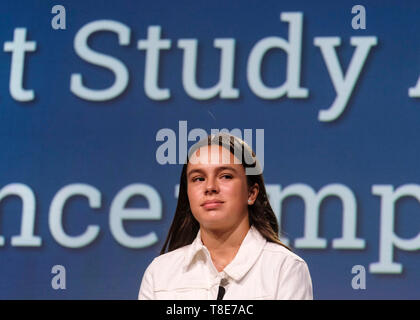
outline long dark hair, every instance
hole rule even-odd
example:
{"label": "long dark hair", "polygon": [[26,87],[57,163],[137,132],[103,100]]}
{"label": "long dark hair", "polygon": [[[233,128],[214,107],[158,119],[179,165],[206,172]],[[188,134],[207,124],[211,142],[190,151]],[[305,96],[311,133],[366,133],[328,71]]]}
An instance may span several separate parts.
{"label": "long dark hair", "polygon": [[224,133],[220,133],[216,135],[210,135],[205,139],[201,140],[191,147],[187,160],[182,169],[180,180],[178,201],[174,217],[164,244],[161,250],[160,255],[192,243],[196,236],[200,227],[199,223],[194,217],[191,211],[187,190],[187,168],[190,157],[197,149],[203,146],[219,145],[227,149],[236,156],[239,153],[241,162],[245,169],[253,170],[253,174],[247,174],[247,180],[248,188],[257,183],[259,187],[259,192],[256,200],[253,205],[248,205],[249,222],[265,237],[267,241],[276,243],[290,249],[290,248],[281,242],[278,236],[279,228],[277,220],[268,199],[266,191],[261,167],[255,154],[249,146],[243,141],[235,136]]}

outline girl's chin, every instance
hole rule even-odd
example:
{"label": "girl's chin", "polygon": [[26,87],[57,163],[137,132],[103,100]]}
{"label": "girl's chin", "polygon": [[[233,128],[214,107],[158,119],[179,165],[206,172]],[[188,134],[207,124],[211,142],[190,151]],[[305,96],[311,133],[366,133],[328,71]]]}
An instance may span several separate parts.
{"label": "girl's chin", "polygon": [[225,219],[221,217],[214,216],[212,217],[208,217],[204,219],[200,219],[199,223],[200,225],[201,226],[207,229],[222,229],[226,228],[227,222],[226,224],[226,219]]}

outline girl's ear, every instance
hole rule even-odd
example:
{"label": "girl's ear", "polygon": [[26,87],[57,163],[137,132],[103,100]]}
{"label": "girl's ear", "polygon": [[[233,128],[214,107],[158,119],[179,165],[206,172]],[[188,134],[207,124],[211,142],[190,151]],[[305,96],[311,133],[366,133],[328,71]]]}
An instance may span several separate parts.
{"label": "girl's ear", "polygon": [[248,205],[252,205],[255,202],[259,192],[259,187],[258,183],[255,183],[254,185],[249,188],[248,199]]}

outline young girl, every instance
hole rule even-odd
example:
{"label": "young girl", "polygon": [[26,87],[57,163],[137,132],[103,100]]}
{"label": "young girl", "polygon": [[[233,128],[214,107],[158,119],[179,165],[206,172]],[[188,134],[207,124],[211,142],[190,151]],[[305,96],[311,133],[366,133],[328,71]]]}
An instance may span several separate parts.
{"label": "young girl", "polygon": [[139,299],[247,299],[313,299],[311,278],[306,262],[281,243],[278,237],[278,224],[267,197],[260,165],[253,152],[245,142],[231,135],[217,134],[200,141],[190,149],[189,155],[181,174],[178,202],[174,218],[160,256],[156,257],[145,271],[138,296]]}

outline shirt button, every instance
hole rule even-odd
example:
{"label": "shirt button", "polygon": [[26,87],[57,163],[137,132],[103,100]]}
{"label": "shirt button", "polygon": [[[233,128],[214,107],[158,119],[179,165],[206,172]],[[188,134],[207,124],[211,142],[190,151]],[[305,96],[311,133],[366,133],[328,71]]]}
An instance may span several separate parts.
{"label": "shirt button", "polygon": [[221,280],[220,284],[221,286],[225,286],[229,283],[228,279],[224,278],[222,279]]}

